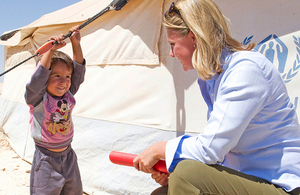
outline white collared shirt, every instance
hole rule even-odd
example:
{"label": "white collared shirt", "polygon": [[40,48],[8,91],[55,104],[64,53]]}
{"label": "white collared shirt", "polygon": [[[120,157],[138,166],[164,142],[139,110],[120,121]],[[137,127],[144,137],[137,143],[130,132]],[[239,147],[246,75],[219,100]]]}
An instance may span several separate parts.
{"label": "white collared shirt", "polygon": [[263,55],[255,51],[244,51],[232,53],[227,48],[223,52],[221,62],[226,61],[222,67],[224,70],[220,75],[216,75],[209,81],[198,80],[202,95],[208,107],[208,120],[203,133],[193,137],[186,135],[168,141],[166,148],[166,160],[168,171],[172,172],[178,162],[184,159],[193,159],[208,164],[219,164],[266,180],[283,188],[288,191],[300,186],[300,128],[295,109],[288,95],[286,87],[279,73],[272,63],[266,59]]}

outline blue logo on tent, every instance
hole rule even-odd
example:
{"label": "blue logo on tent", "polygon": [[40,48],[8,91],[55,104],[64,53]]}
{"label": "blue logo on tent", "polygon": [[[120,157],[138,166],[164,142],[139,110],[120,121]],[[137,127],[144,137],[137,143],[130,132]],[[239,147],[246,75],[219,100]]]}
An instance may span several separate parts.
{"label": "blue logo on tent", "polygon": [[[288,69],[286,66],[287,64],[287,60],[289,52],[289,49],[279,37],[274,34],[271,34],[259,43],[256,45],[255,49],[266,56],[272,63],[274,63],[274,59],[277,59],[278,63],[278,70],[282,77],[285,83],[288,83],[296,76],[300,69],[300,37],[296,38],[298,37],[293,36],[294,44],[295,42],[297,52],[296,53],[296,58],[294,62],[292,67]],[[242,43],[242,44],[246,45],[250,42],[253,37],[253,36],[249,37],[246,37]],[[295,107],[297,108],[298,97],[296,97],[295,100]]]}
{"label": "blue logo on tent", "polygon": [[[287,83],[291,81],[293,77],[295,77],[299,71],[300,67],[300,37],[296,38],[298,37],[293,36],[294,42],[296,46],[297,51],[296,58],[291,68],[286,70],[286,64],[288,56],[288,52],[289,50],[287,46],[274,34],[274,35],[271,34],[259,43],[257,45],[255,48],[258,51],[263,54],[273,63],[275,58],[278,60],[278,70],[282,76],[283,79],[285,83]],[[253,36],[249,37],[246,37],[242,43],[242,44],[246,45],[250,42],[253,37]]]}

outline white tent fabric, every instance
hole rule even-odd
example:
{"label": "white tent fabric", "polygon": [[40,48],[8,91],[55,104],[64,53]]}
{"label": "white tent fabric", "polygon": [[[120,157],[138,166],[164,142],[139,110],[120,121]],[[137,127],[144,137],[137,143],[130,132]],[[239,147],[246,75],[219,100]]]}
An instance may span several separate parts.
{"label": "white tent fabric", "polygon": [[[202,98],[196,81],[197,75],[196,71],[183,72],[180,63],[168,56],[169,48],[166,38],[165,30],[161,25],[161,18],[163,11],[167,10],[172,0],[130,0],[128,4],[119,11],[109,11],[81,30],[82,38],[82,46],[87,65],[86,79],[75,96],[77,104],[73,113],[73,119],[75,127],[75,136],[72,145],[77,154],[85,192],[92,194],[148,194],[159,186],[151,179],[150,175],[136,171],[131,167],[119,166],[111,163],[107,157],[112,150],[138,154],[154,142],[168,140],[184,133],[197,134],[204,128],[206,119],[206,106]],[[286,0],[246,1],[230,1],[215,0],[231,21],[234,37],[243,42],[252,41],[258,43],[257,49],[266,55],[281,72],[291,96],[299,112],[298,100],[299,94],[297,87],[300,77],[298,73],[300,65],[300,34],[298,22],[300,1],[290,0],[287,4]],[[5,69],[9,68],[32,55],[34,51],[47,41],[50,36],[61,33],[66,34],[69,28],[77,24],[81,24],[100,11],[109,4],[111,0],[84,0],[75,4],[44,16],[23,28],[15,35],[7,41],[0,41],[5,47]],[[3,89],[0,99],[1,108],[0,117],[0,125],[2,129],[8,136],[13,147],[22,158],[31,163],[34,148],[34,144],[30,135],[29,120],[29,109],[24,100],[25,86],[35,68],[36,61],[32,59],[5,75]],[[68,54],[72,54],[69,42],[62,50]]]}

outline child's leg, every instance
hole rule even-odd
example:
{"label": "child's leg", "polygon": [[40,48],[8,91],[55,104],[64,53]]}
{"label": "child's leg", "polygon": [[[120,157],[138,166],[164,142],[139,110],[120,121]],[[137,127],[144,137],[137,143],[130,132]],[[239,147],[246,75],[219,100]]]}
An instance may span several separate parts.
{"label": "child's leg", "polygon": [[[55,161],[51,155],[46,152],[44,152],[49,150],[36,146],[35,154],[34,154],[32,166],[31,170],[30,183],[30,194],[33,195],[45,195],[43,194],[59,195],[62,188],[64,184],[64,179],[52,166]],[[49,151],[51,154],[52,152]]]}
{"label": "child's leg", "polygon": [[61,192],[61,195],[82,195],[83,193],[82,183],[81,180],[80,173],[77,161],[77,157],[71,146],[67,149],[71,149],[65,157],[65,159],[63,169],[64,176],[66,180],[66,182]]}
{"label": "child's leg", "polygon": [[30,190],[32,195],[64,195],[62,194],[82,195],[83,193],[81,180],[77,163],[77,158],[74,152],[70,146],[64,151],[59,153],[50,151],[46,149],[37,146],[33,161],[31,175],[31,179]]}

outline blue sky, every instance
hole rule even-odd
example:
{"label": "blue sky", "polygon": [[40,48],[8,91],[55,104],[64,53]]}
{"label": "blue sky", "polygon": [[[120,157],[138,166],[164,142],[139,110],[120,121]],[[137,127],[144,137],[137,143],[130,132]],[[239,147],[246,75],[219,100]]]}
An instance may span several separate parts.
{"label": "blue sky", "polygon": [[[27,25],[38,19],[45,14],[55,11],[73,4],[78,2],[81,0],[0,0],[1,9],[0,16],[0,34],[1,36],[4,32],[19,28]],[[0,44],[0,72],[2,73],[4,70],[4,46]],[[0,82],[4,82],[2,81],[4,76],[0,77]]]}

